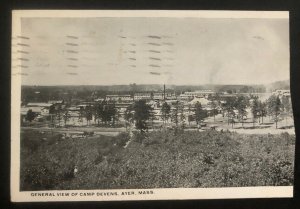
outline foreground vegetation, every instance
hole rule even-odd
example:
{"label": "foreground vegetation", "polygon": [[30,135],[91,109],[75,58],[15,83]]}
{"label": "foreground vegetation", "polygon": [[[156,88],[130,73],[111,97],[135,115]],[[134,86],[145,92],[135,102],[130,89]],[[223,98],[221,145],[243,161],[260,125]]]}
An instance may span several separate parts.
{"label": "foreground vegetation", "polygon": [[[295,136],[286,133],[278,135],[248,135],[210,130],[202,132],[191,131],[179,132],[175,135],[173,131],[158,131],[145,134],[135,133],[130,141],[130,134],[122,133],[116,137],[104,136],[92,136],[74,139],[64,137],[60,134],[42,133],[32,130],[21,133],[21,190],[82,189],[159,188],[200,187],[224,187],[247,186],[268,186],[293,185]],[[128,140],[131,142],[126,147]]]}

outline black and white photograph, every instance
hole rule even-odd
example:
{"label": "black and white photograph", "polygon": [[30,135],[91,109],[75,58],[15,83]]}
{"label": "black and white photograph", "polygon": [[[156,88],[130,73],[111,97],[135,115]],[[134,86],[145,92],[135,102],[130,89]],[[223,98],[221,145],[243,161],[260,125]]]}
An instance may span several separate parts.
{"label": "black and white photograph", "polygon": [[13,201],[75,201],[201,199],[228,198],[293,197],[295,148],[295,133],[290,88],[290,61],[289,12],[261,11],[115,11],[55,11],[47,10],[31,11],[17,10],[13,12],[12,39],[12,130],[11,194]]}

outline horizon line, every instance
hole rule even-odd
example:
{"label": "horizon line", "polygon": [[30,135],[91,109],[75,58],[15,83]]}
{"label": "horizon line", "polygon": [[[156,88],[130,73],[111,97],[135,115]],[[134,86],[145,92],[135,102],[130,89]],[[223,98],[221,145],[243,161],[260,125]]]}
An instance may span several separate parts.
{"label": "horizon line", "polygon": [[164,86],[162,85],[171,86],[218,86],[225,85],[230,86],[228,85],[239,86],[264,86],[269,85],[273,83],[280,82],[284,82],[288,81],[290,85],[290,80],[279,80],[277,81],[272,82],[265,84],[236,84],[238,83],[230,84],[160,84],[156,83],[148,84],[140,84],[136,83],[122,84],[103,84],[105,85],[99,84],[52,84],[48,85],[30,84],[21,84],[21,86],[35,86],[44,87],[63,86],[125,86],[123,85],[128,86],[133,84],[138,85],[144,85],[142,86],[151,85],[159,85]]}

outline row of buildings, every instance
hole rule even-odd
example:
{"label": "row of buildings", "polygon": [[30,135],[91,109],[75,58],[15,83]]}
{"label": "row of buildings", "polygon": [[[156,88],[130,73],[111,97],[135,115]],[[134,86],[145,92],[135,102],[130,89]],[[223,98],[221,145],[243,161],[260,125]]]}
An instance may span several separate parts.
{"label": "row of buildings", "polygon": [[44,118],[50,115],[58,109],[58,108],[65,111],[68,111],[71,117],[78,117],[80,113],[80,110],[84,110],[88,106],[104,101],[110,102],[114,102],[116,107],[121,116],[123,115],[127,107],[135,101],[142,100],[146,100],[148,104],[152,107],[157,114],[159,114],[162,103],[166,102],[171,105],[177,101],[180,101],[187,105],[190,104],[194,104],[197,102],[199,102],[206,107],[209,103],[208,96],[211,96],[215,94],[215,92],[208,90],[198,90],[200,91],[189,92],[185,92],[179,95],[174,94],[176,93],[164,92],[138,92],[133,95],[120,94],[108,95],[104,97],[95,99],[92,101],[80,101],[77,105],[71,104],[66,104],[63,100],[55,101],[49,101],[45,103],[37,102],[30,102],[22,106],[21,107],[21,114],[22,120],[25,120],[28,111],[30,110],[35,113],[37,119]]}
{"label": "row of buildings", "polygon": [[[209,99],[217,93],[210,90],[199,90],[197,91],[185,92],[178,95],[174,93],[156,92],[139,92],[132,95],[119,94],[111,95],[107,95],[101,98],[94,99],[93,101],[80,101],[77,105],[71,104],[66,104],[63,100],[55,101],[48,101],[47,103],[43,103],[31,102],[21,107],[21,116],[24,121],[28,110],[32,110],[37,116],[37,119],[49,116],[53,112],[58,108],[68,112],[71,117],[79,117],[81,110],[84,110],[87,106],[95,104],[104,101],[110,102],[114,102],[117,109],[120,115],[123,115],[127,107],[135,101],[142,100],[146,100],[148,104],[152,107],[157,116],[159,116],[162,103],[166,102],[171,105],[178,101],[182,103],[186,112],[188,112],[189,107],[195,105],[198,101],[202,106],[202,107],[208,111],[208,112],[212,110],[211,105],[212,101]],[[280,97],[286,96],[290,96],[289,90],[278,90],[271,93]],[[236,94],[223,94],[224,98],[228,96],[236,96]],[[263,95],[267,98],[267,96],[271,94],[267,95]]]}
{"label": "row of buildings", "polygon": [[198,90],[200,91],[185,92],[179,95],[174,94],[176,93],[164,92],[144,92],[134,93],[134,95],[133,96],[129,95],[123,95],[119,94],[113,95],[106,95],[105,99],[108,101],[122,101],[127,102],[141,100],[155,100],[159,101],[166,100],[182,100],[186,101],[187,100],[191,100],[194,98],[203,98],[201,97],[207,98],[216,94],[217,93],[211,90]]}

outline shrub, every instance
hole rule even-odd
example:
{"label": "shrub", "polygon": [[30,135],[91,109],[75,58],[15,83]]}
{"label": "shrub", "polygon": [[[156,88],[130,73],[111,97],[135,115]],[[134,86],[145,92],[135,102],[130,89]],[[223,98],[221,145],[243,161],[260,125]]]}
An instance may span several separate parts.
{"label": "shrub", "polygon": [[205,154],[204,157],[203,162],[207,164],[214,164],[214,159],[212,154]]}
{"label": "shrub", "polygon": [[125,132],[122,132],[118,134],[114,139],[114,143],[119,147],[124,147],[129,140],[130,140],[130,136],[129,133]]}
{"label": "shrub", "polygon": [[62,140],[62,136],[64,135],[61,134],[55,134],[55,135],[48,137],[46,141],[47,143],[47,145],[51,145],[55,144],[60,141]]}
{"label": "shrub", "polygon": [[133,141],[135,142],[142,143],[145,138],[147,135],[146,133],[142,132],[133,132]]}
{"label": "shrub", "polygon": [[21,188],[23,188],[23,190],[36,190],[53,189],[56,183],[57,179],[56,175],[52,169],[50,169],[43,165],[34,165],[22,170],[22,177],[23,181],[21,181]]}
{"label": "shrub", "polygon": [[26,137],[26,138],[21,139],[21,146],[25,149],[32,153],[33,152],[34,152],[38,149],[40,145],[40,141],[38,141],[40,140],[30,139]]}
{"label": "shrub", "polygon": [[104,159],[105,158],[101,155],[103,154],[98,154],[98,155],[95,160],[94,163],[97,164],[101,163]]}
{"label": "shrub", "polygon": [[147,137],[145,138],[144,138],[142,143],[146,146],[152,145],[155,144],[159,144],[160,142],[161,141],[157,138],[151,137]]}

